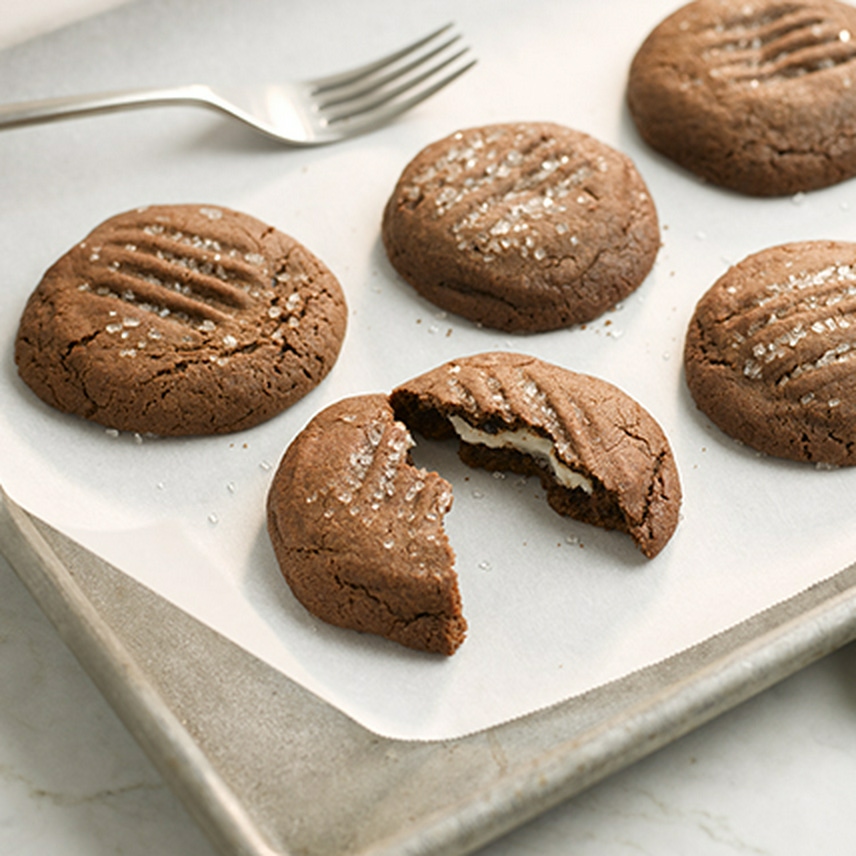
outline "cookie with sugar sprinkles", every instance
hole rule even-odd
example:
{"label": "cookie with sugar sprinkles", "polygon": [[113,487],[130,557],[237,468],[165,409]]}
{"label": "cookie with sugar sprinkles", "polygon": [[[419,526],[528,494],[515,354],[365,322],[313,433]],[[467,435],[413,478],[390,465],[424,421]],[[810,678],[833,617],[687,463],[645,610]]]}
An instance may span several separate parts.
{"label": "cookie with sugar sprinkles", "polygon": [[162,435],[199,435],[232,432],[252,427],[283,411],[320,383],[337,359],[345,333],[347,313],[344,295],[336,278],[324,264],[295,239],[246,214],[219,206],[166,205],[138,208],[106,220],[49,268],[25,306],[16,338],[15,357],[20,377],[40,398],[53,407],[115,429]]}
{"label": "cookie with sugar sprinkles", "polygon": [[856,137],[853,133],[853,117],[856,112],[856,8],[834,0],[697,0],[677,10],[656,26],[643,42],[631,64],[627,88],[628,106],[642,138],[652,147],[685,168],[711,182],[749,195],[774,196],[822,188],[856,175]]}
{"label": "cookie with sugar sprinkles", "polygon": [[856,465],[856,243],[831,241],[806,241],[775,246],[753,254],[728,270],[699,300],[688,328],[684,353],[685,380],[699,409],[727,434],[757,450],[786,459],[829,465]]}
{"label": "cookie with sugar sprinkles", "polygon": [[414,442],[406,426],[396,420],[386,396],[373,393],[341,400],[319,412],[290,444],[277,469],[267,497],[268,531],[281,571],[297,600],[312,614],[336,626],[380,635],[411,648],[450,656],[464,640],[467,625],[462,612],[453,552],[443,529],[443,518],[453,502],[451,486],[437,474],[412,465],[408,453]]}
{"label": "cookie with sugar sprinkles", "polygon": [[600,378],[570,370],[522,353],[492,352],[455,359],[395,388],[390,399],[396,416],[415,431],[434,439],[459,439],[459,457],[468,465],[496,471],[506,470],[539,477],[550,506],[556,512],[602,528],[627,533],[645,557],[654,558],[670,540],[678,524],[682,494],[676,461],[663,429],[643,406],[616,386]]}
{"label": "cookie with sugar sprinkles", "polygon": [[464,129],[426,147],[405,167],[383,212],[382,239],[391,265],[420,294],[438,306],[483,325],[507,331],[534,332],[564,328],[596,318],[636,289],[649,273],[661,243],[657,213],[647,187],[630,158],[585,133],[552,123],[515,123]]}
{"label": "cookie with sugar sprinkles", "polygon": [[626,532],[645,556],[653,559],[671,539],[679,521],[681,490],[676,463],[664,433],[652,416],[631,397],[606,381],[574,372],[527,355],[499,352],[475,355],[448,362],[400,385],[388,396],[379,393],[353,396],[330,405],[315,416],[287,447],[270,486],[267,501],[268,532],[280,569],[297,600],[312,614],[335,626],[380,635],[405,646],[451,656],[463,642],[467,630],[454,566],[455,554],[442,525],[453,503],[452,486],[439,474],[414,465],[409,451],[415,444],[412,431],[431,439],[459,439],[460,458],[470,466],[539,476],[554,511],[605,528]]}

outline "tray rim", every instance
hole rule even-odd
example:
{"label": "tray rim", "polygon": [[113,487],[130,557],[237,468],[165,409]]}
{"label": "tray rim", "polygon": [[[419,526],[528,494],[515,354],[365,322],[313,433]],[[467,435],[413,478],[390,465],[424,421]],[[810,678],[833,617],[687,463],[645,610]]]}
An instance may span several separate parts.
{"label": "tray rim", "polygon": [[[413,826],[377,840],[360,850],[360,854],[440,853],[469,852],[658,749],[856,638],[856,564],[719,634],[717,638],[738,637],[733,645],[713,654],[702,668],[682,670],[682,654],[654,665],[655,670],[672,664],[674,677],[651,694],[642,695],[577,738],[560,740],[551,749],[537,752],[491,786],[474,791],[467,802],[440,812],[427,812]],[[56,551],[54,540],[64,537],[17,505],[0,487],[0,549],[63,640],[197,822],[222,853],[252,856],[276,856],[294,851],[272,845],[264,828],[245,806],[244,795],[231,788],[169,703],[156,689],[147,670],[93,602]],[[531,725],[548,733],[555,720],[575,716],[567,700],[549,708],[452,741],[411,741],[382,739],[400,751],[432,752],[476,742],[486,734],[510,736]],[[337,711],[331,718],[345,730],[368,736],[372,733]],[[319,705],[333,712],[333,708],[299,687]],[[786,604],[800,604],[794,611],[781,609]]]}
{"label": "tray rim", "polygon": [[[407,828],[377,830],[379,836],[347,852],[356,854],[463,853],[479,847],[658,749],[856,638],[856,563],[795,596],[675,656],[613,683],[622,702],[613,710],[597,696],[574,698],[482,731],[451,740],[411,741],[380,737],[265,664],[258,665],[292,684],[298,713],[308,703],[325,721],[324,739],[338,733],[343,739],[381,744],[405,760],[436,764],[435,778],[447,768],[451,750],[467,750],[478,763],[483,744],[499,741],[516,752],[508,768],[458,801],[439,808],[429,802]],[[295,852],[287,843],[271,841],[279,818],[253,815],[245,794],[234,790],[192,732],[199,726],[185,709],[178,712],[156,687],[151,673],[159,652],[151,649],[145,664],[103,615],[105,604],[96,604],[55,548],[61,541],[103,565],[107,565],[17,505],[0,487],[0,549],[61,637],[219,852],[244,856],[276,856]],[[383,761],[370,760],[363,767],[349,770],[357,787],[384,777]],[[220,636],[150,591],[153,601],[188,618],[201,632]],[[315,754],[327,748],[300,735],[294,752]],[[255,659],[227,640],[244,658]],[[112,568],[135,587],[144,587]]]}

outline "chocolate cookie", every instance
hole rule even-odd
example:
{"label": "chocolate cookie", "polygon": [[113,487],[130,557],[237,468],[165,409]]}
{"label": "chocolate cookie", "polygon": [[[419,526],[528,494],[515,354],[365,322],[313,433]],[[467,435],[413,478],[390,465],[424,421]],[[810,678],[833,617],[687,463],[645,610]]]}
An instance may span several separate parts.
{"label": "chocolate cookie", "polygon": [[466,632],[452,553],[442,522],[452,503],[452,486],[437,474],[416,468],[410,461],[411,429],[433,439],[460,438],[460,457],[470,466],[538,475],[556,512],[607,528],[628,532],[643,553],[651,559],[665,546],[677,526],[681,499],[679,476],[668,442],[658,424],[638,403],[609,383],[517,354],[491,353],[455,360],[399,386],[390,396],[366,395],[340,401],[319,413],[288,447],[272,482],[268,497],[268,529],[280,568],[297,599],[313,614],[335,625],[379,634],[413,648],[450,655],[460,646]]}
{"label": "chocolate cookie", "polygon": [[451,486],[435,473],[416,468],[408,461],[413,439],[404,425],[396,421],[385,395],[365,395],[338,402],[318,414],[288,447],[272,482],[268,497],[268,528],[274,550],[284,576],[297,599],[313,614],[334,625],[378,634],[412,648],[451,655],[464,639],[466,628],[453,562],[455,557],[442,527],[442,518],[452,504]]}
{"label": "chocolate cookie", "polygon": [[448,363],[393,390],[390,400],[397,417],[428,438],[460,438],[460,457],[472,466],[537,475],[541,479],[549,504],[557,512],[591,524],[628,533],[644,555],[653,559],[667,543],[677,526],[682,493],[677,468],[665,434],[650,414],[632,398],[606,381],[559,367],[528,356],[503,352],[468,357]]}
{"label": "chocolate cookie", "polygon": [[743,0],[698,0],[679,9],[654,29],[640,48],[631,65],[627,91],[628,104],[641,136],[656,150],[709,181],[746,194],[770,196],[810,190],[837,183],[856,174],[856,137],[853,133],[853,117],[856,112],[856,8],[833,0],[762,0],[748,4]]}
{"label": "chocolate cookie", "polygon": [[296,240],[245,214],[218,207],[175,205],[141,208],[108,219],[60,259],[48,271],[25,306],[14,353],[20,376],[40,398],[54,407],[116,429],[163,435],[216,434],[246,429],[272,417],[313,389],[327,374],[337,358],[345,332],[347,309],[340,285],[330,271]]}
{"label": "chocolate cookie", "polygon": [[698,302],[686,336],[684,360],[687,385],[698,407],[724,432],[756,449],[778,457],[836,465],[856,465],[856,251],[856,243],[812,241],[772,247],[750,256],[726,272]]}
{"label": "chocolate cookie", "polygon": [[594,319],[639,287],[653,264],[660,242],[657,214],[647,188],[632,162],[624,155],[585,134],[552,123],[497,124],[458,132],[425,148],[405,168],[383,213],[382,237],[390,261],[399,274],[422,295],[439,306],[483,325],[507,331],[530,332],[553,330]]}

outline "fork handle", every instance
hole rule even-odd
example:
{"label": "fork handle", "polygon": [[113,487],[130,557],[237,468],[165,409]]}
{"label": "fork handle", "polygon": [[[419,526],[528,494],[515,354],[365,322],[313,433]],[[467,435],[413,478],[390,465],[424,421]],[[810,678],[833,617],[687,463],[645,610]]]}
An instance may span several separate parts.
{"label": "fork handle", "polygon": [[200,83],[173,88],[129,90],[60,97],[0,105],[0,129],[5,129],[75,117],[142,107],[200,103],[211,106],[211,90]]}

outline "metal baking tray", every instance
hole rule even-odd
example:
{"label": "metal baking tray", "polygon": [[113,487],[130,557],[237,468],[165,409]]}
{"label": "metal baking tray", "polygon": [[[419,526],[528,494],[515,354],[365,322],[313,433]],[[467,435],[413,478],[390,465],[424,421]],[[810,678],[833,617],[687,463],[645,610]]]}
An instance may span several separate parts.
{"label": "metal baking tray", "polygon": [[[851,566],[667,659],[522,717],[455,739],[415,741],[380,736],[69,538],[56,525],[27,512],[0,488],[0,549],[116,711],[214,843],[225,854],[331,854],[424,854],[469,852],[691,730],[856,637],[856,566]],[[100,41],[100,62],[121,60],[120,32],[136,33],[134,11],[158,19],[173,67],[152,69],[152,78],[175,71],[186,42],[157,10],[188,21],[195,5],[200,29],[211,26],[230,0],[163,0],[127,7],[39,43],[7,52],[1,67],[26,71],[30,78],[3,81],[23,97],[47,89],[56,71],[39,65],[40,50],[67,68],[60,83],[67,88],[92,82],[97,73],[81,61],[87,39]],[[50,177],[38,189],[36,203],[44,204],[47,219],[74,216],[86,221],[113,201],[111,181],[88,162],[81,169],[79,197],[71,201],[52,195]],[[490,0],[491,16],[480,16],[484,36],[494,31],[494,50],[525,51],[537,29],[522,27],[498,36],[500,24],[520,4]],[[201,142],[208,160],[228,163],[236,141],[226,129],[213,140],[186,124],[181,139]],[[397,20],[386,26],[418,32],[437,4],[383,4]],[[105,139],[127,141],[128,128],[144,129],[143,118],[127,125],[117,116],[102,126]],[[583,40],[595,20],[594,5],[582,1],[572,4]],[[207,57],[197,36],[195,59],[206,59],[208,73],[220,64],[219,55]],[[243,54],[245,78],[254,75],[259,52]],[[239,144],[245,158],[267,158],[270,149],[245,147]],[[252,0],[237,7],[274,10],[273,0]],[[69,126],[78,154],[89,136]],[[517,86],[494,67],[492,85]],[[295,32],[309,12],[294,3]],[[183,175],[196,192],[204,186],[193,172]],[[235,40],[257,37],[249,22]],[[57,158],[54,175],[63,175],[70,167]],[[236,190],[226,179],[221,190],[227,196]],[[699,242],[699,257],[713,252]]]}
{"label": "metal baking tray", "polygon": [[439,741],[403,741],[378,736],[25,511],[0,493],[0,543],[3,553],[116,712],[215,845],[227,856],[272,856],[276,854],[446,854],[470,852],[648,754],[856,638],[856,565],[670,659],[552,707],[462,738]]}

